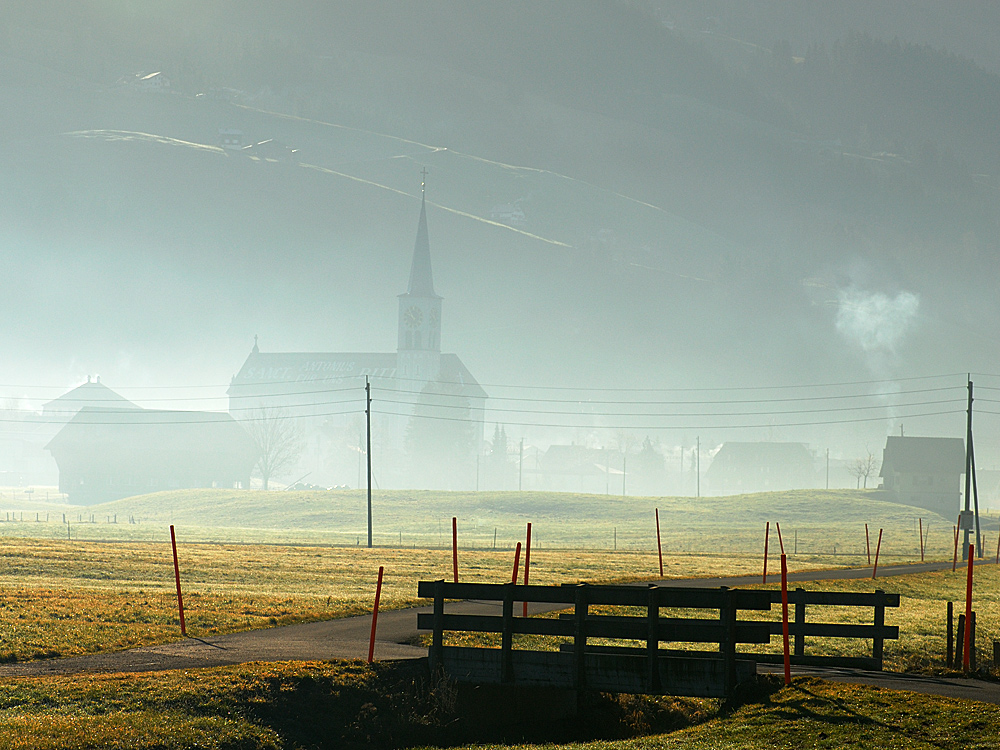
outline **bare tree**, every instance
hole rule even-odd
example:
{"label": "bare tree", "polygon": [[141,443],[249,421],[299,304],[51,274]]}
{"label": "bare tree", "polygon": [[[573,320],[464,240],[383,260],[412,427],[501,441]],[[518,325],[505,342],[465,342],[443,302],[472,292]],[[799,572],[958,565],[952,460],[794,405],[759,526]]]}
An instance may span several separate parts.
{"label": "bare tree", "polygon": [[295,420],[281,407],[263,406],[248,412],[241,422],[260,452],[254,470],[261,477],[264,490],[268,489],[271,478],[280,475],[296,463],[304,447],[304,443]]}
{"label": "bare tree", "polygon": [[850,465],[849,469],[852,475],[856,477],[859,489],[864,481],[864,489],[866,489],[868,479],[880,469],[880,462],[871,451],[870,449],[866,449],[866,454],[858,458]]}

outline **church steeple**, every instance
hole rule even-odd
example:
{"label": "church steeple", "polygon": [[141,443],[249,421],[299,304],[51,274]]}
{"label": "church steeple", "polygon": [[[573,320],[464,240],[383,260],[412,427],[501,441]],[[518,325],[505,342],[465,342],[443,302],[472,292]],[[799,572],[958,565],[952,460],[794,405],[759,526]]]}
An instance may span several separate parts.
{"label": "church steeple", "polygon": [[[426,213],[425,184],[422,180],[421,189],[421,208],[416,238],[412,260],[407,294],[415,297],[436,298],[437,296],[434,291]],[[426,177],[426,169],[422,174]]]}
{"label": "church steeple", "polygon": [[[441,341],[440,336],[442,299],[434,290],[427,223],[425,185],[423,180],[421,186],[421,206],[407,291],[399,296],[397,360],[398,368],[402,377],[429,380],[437,377],[440,366]],[[426,177],[426,169],[421,174]]]}

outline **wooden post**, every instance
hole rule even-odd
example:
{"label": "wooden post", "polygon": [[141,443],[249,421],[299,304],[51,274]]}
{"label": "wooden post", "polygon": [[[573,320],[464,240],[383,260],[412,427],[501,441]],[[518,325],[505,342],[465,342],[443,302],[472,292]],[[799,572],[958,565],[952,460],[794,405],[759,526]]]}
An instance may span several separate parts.
{"label": "wooden post", "polygon": [[996,558],[995,562],[996,564],[1000,564],[1000,534],[998,534],[998,540]]}
{"label": "wooden post", "polygon": [[[523,582],[526,587],[529,583],[530,555],[531,543],[531,529],[532,525],[529,521],[527,525],[526,540],[524,562],[524,569]],[[523,617],[528,617],[528,605],[527,601],[523,601]]]}
{"label": "wooden post", "polygon": [[871,565],[872,563],[870,548],[870,541],[868,524],[865,522],[866,545],[866,549],[867,555],[868,565]]}
{"label": "wooden post", "polygon": [[970,639],[973,573],[974,545],[970,544],[968,554],[966,597],[964,635],[963,666],[963,671],[968,672],[970,668]]}
{"label": "wooden post", "polygon": [[453,554],[453,583],[459,583],[458,568],[457,534],[457,517],[453,517],[452,520]]}
{"label": "wooden post", "polygon": [[586,584],[579,584],[576,588],[574,600],[575,607],[574,614],[574,686],[578,691],[584,689],[586,685],[585,663],[586,642],[587,644],[586,622],[588,608]]}
{"label": "wooden post", "polygon": [[664,576],[661,539],[660,527],[658,515],[658,507],[655,511],[656,524],[657,540],[659,563],[659,571],[661,580]]}
{"label": "wooden post", "polygon": [[794,655],[799,656],[804,656],[804,629],[806,618],[805,590],[802,588],[796,588],[795,617],[796,632],[794,642]]}
{"label": "wooden post", "polygon": [[724,593],[724,605],[720,612],[724,635],[720,646],[723,656],[726,694],[729,695],[736,688],[736,634],[737,612],[734,593],[731,589],[723,587]]}
{"label": "wooden post", "polygon": [[791,685],[790,666],[789,633],[788,608],[787,573],[786,557],[783,553],[781,556],[781,584],[782,606],[782,624],[783,646],[784,680],[785,685]]}
{"label": "wooden post", "polygon": [[995,669],[1000,663],[1000,640],[993,640],[993,664]]}
{"label": "wooden post", "polygon": [[918,529],[920,554],[921,562],[924,562],[924,552],[923,537],[922,518],[919,518],[919,531]]}
{"label": "wooden post", "polygon": [[373,609],[369,648],[367,663],[372,664],[374,657],[374,652],[377,622],[379,608],[380,596],[382,586],[384,570],[384,566],[379,567],[376,591]]}
{"label": "wooden post", "polygon": [[964,614],[959,614],[956,631],[956,644],[954,666],[957,668],[962,654],[964,653],[964,635],[966,618]]}
{"label": "wooden post", "polygon": [[875,592],[877,599],[874,610],[874,625],[876,631],[873,638],[873,657],[878,671],[882,671],[883,667],[884,638],[883,634],[885,605],[885,594],[884,590],[876,590]]}
{"label": "wooden post", "polygon": [[434,582],[432,645],[429,655],[429,661],[432,674],[443,667],[443,636],[444,614],[444,581],[441,579]]}
{"label": "wooden post", "polygon": [[970,620],[971,618],[970,635],[969,641],[970,647],[970,667],[973,672],[977,670],[976,637],[976,612],[972,610]]}
{"label": "wooden post", "polygon": [[514,681],[512,651],[514,587],[517,583],[513,582],[504,587],[504,596],[502,606],[501,660],[501,683],[506,685]]}
{"label": "wooden post", "polygon": [[658,654],[659,596],[656,584],[651,584],[648,589],[647,612],[647,687],[651,694],[657,694],[660,689],[660,680]]}
{"label": "wooden post", "polygon": [[519,570],[521,547],[521,543],[517,541],[515,552],[513,570],[511,582],[512,584],[516,584]]}
{"label": "wooden post", "polygon": [[170,531],[175,575],[176,591],[178,604],[180,628],[182,636],[186,636],[186,628],[180,579],[178,558],[176,542],[174,525],[170,524]]}
{"label": "wooden post", "polygon": [[766,522],[765,537],[764,551],[763,572],[762,583],[766,585],[767,575],[768,547],[769,537],[769,521]]}
{"label": "wooden post", "polygon": [[958,525],[954,525],[954,545],[953,568],[953,572],[955,572],[957,565],[957,553],[958,545],[959,529]]}
{"label": "wooden post", "polygon": [[877,546],[875,559],[873,569],[872,579],[874,580],[876,578],[878,561],[883,530],[884,529],[880,529]]}
{"label": "wooden post", "polygon": [[954,632],[953,609],[953,602],[949,601],[947,604],[946,627],[946,666],[952,669],[954,662]]}

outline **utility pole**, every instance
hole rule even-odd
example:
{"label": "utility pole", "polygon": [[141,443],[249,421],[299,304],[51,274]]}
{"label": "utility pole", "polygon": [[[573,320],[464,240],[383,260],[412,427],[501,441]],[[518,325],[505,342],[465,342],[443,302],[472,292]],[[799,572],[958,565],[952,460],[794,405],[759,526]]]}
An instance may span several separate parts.
{"label": "utility pole", "polygon": [[696,497],[700,498],[700,435],[696,439]]}
{"label": "utility pole", "polygon": [[518,491],[520,492],[522,489],[522,478],[523,474],[522,470],[523,462],[523,457],[524,441],[523,436],[520,440],[519,449],[519,466]]}
{"label": "utility pole", "polygon": [[368,533],[367,540],[367,544],[368,548],[372,548],[372,471],[371,446],[371,404],[370,381],[366,375],[366,412],[367,434],[367,520],[368,524],[367,529]]}
{"label": "utility pole", "polygon": [[623,461],[622,484],[622,497],[624,498],[626,495],[626,479],[627,453],[627,449],[623,454]]}
{"label": "utility pole", "polygon": [[606,445],[604,449],[605,454],[606,464],[606,495],[609,495],[609,487],[610,483],[609,479],[610,475],[610,462],[609,453]]}
{"label": "utility pole", "polygon": [[[983,554],[979,514],[974,453],[973,430],[973,384],[970,374],[968,381],[966,456],[965,500],[964,509],[967,515],[973,508],[969,504],[974,503],[974,511],[976,538],[976,546],[977,556],[982,558]],[[967,555],[971,529],[967,525],[964,531],[964,540],[963,551]]]}

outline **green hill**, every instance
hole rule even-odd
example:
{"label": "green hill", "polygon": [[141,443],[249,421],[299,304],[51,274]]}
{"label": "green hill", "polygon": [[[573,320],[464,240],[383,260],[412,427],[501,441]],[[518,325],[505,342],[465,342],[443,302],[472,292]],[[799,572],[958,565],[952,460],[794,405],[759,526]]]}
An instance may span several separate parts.
{"label": "green hill", "polygon": [[[724,497],[694,498],[653,498],[530,492],[488,492],[380,491],[373,494],[374,544],[388,546],[449,546],[451,516],[458,517],[460,546],[492,547],[495,533],[498,547],[510,547],[524,538],[526,522],[533,523],[533,547],[611,549],[655,549],[655,511],[658,507],[664,551],[758,554],[762,548],[765,523],[771,522],[773,550],[778,550],[775,522],[780,523],[787,552],[793,552],[797,540],[799,553],[865,553],[864,524],[869,523],[873,553],[879,528],[885,529],[882,554],[915,554],[918,520],[922,517],[930,548],[942,555],[952,549],[951,522],[927,511],[882,501],[878,492],[805,490]],[[162,539],[167,523],[183,528],[185,539],[313,542],[363,545],[367,535],[365,493],[357,491],[276,492],[212,490],[185,490],[132,497],[90,509],[99,521],[117,513],[119,528],[128,518],[136,521],[117,532]],[[105,525],[77,531],[87,536],[111,531]]]}

